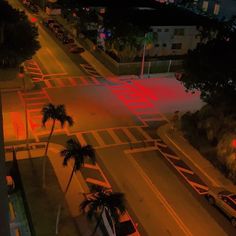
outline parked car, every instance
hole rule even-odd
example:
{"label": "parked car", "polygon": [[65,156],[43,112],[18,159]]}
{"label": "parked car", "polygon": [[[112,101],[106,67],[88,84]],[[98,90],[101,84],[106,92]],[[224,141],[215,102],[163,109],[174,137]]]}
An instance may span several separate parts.
{"label": "parked car", "polygon": [[75,42],[74,39],[67,35],[66,34],[62,41],[64,45],[65,44],[73,44]]}
{"label": "parked car", "polygon": [[60,26],[55,20],[54,22],[50,22],[48,25],[51,30],[53,30],[55,28],[60,27]]}
{"label": "parked car", "polygon": [[54,33],[55,33],[56,35],[59,30],[63,30],[63,27],[60,25],[56,23],[54,24],[53,24],[51,28]]}
{"label": "parked car", "polygon": [[131,217],[130,216],[126,210],[125,213],[121,215],[120,214],[119,223],[117,226],[115,226],[112,218],[108,209],[106,208],[105,208],[103,213],[102,216],[103,223],[107,231],[108,235],[113,236],[140,236],[140,234],[138,231],[137,226],[138,225],[133,222]]}
{"label": "parked car", "polygon": [[60,29],[60,31],[59,29],[56,33],[56,36],[61,42],[65,36],[65,32],[64,31]]}
{"label": "parked car", "polygon": [[53,23],[57,23],[56,22],[54,19],[48,18],[43,20],[43,24],[47,27],[49,27],[49,24]]}
{"label": "parked car", "polygon": [[69,52],[77,54],[78,53],[83,53],[85,50],[81,47],[79,47],[75,44],[69,44],[68,48],[69,50]]}
{"label": "parked car", "polygon": [[229,218],[230,219],[233,226],[236,227],[236,194],[229,191],[224,188],[213,188],[211,189],[210,189],[207,195],[207,198],[209,202],[211,205],[215,205],[223,211]]}
{"label": "parked car", "polygon": [[39,11],[38,7],[34,4],[32,2],[28,7],[30,11],[34,13],[38,13]]}

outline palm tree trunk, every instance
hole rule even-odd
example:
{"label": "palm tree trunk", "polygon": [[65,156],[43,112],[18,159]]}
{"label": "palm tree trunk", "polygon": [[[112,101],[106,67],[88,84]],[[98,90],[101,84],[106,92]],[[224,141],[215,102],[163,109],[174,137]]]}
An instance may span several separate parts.
{"label": "palm tree trunk", "polygon": [[59,232],[59,225],[61,210],[64,199],[65,201],[66,194],[69,188],[74,172],[76,168],[76,167],[74,164],[69,180],[67,184],[66,189],[64,193],[64,196],[62,202],[59,204],[57,213],[56,222],[56,236]]}
{"label": "palm tree trunk", "polygon": [[98,228],[100,224],[102,219],[102,215],[104,211],[105,207],[104,209],[104,205],[100,214],[97,222],[93,232],[92,232],[91,236],[94,236],[97,231]]}
{"label": "palm tree trunk", "polygon": [[46,185],[46,158],[47,154],[50,141],[55,127],[55,121],[56,121],[54,118],[50,133],[48,139],[45,150],[43,162],[43,170],[42,183],[44,189]]}
{"label": "palm tree trunk", "polygon": [[46,156],[47,154],[50,141],[55,127],[55,123],[56,121],[54,118],[53,122],[50,133],[48,137],[48,140],[46,146],[44,155]]}
{"label": "palm tree trunk", "polygon": [[64,194],[66,195],[67,192],[69,188],[73,175],[76,167],[75,166],[74,164],[69,180]]}

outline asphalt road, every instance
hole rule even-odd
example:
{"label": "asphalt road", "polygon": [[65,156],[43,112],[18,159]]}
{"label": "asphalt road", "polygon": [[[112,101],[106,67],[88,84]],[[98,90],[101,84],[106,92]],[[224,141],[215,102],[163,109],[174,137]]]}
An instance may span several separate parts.
{"label": "asphalt road", "polygon": [[166,165],[159,153],[154,151],[131,154],[125,155],[123,151],[119,148],[114,148],[98,151],[99,157],[108,173],[115,183],[118,189],[125,193],[130,207],[143,227],[146,235],[171,235],[217,235],[221,236],[230,234],[226,233],[202,204],[183,183],[168,165]]}
{"label": "asphalt road", "polygon": [[[157,152],[149,152],[125,155],[123,146],[117,146],[108,147],[98,149],[99,160],[105,171],[118,190],[125,193],[129,206],[134,217],[140,224],[140,230],[143,235],[148,235],[153,236],[157,235],[165,236],[192,235],[201,236],[215,235],[213,236],[233,235],[235,231],[232,227],[228,229],[227,222],[224,226],[218,220],[220,213],[209,213],[208,209],[198,199],[185,184],[163,160]],[[68,113],[73,116],[76,122],[75,126],[69,129],[69,133],[75,135],[80,132],[87,132],[84,137],[93,144],[94,140],[97,136],[97,132],[100,130],[100,138],[109,143],[110,138],[106,132],[101,129],[106,129],[111,133],[108,129],[115,128],[120,128],[127,132],[122,134],[128,137],[127,143],[131,142],[137,138],[136,129],[132,134],[132,130],[127,131],[127,127],[143,125],[143,121],[136,117],[134,111],[134,106],[140,110],[144,111],[146,103],[149,110],[156,109],[155,112],[162,110],[167,113],[183,105],[184,100],[180,93],[179,87],[176,95],[172,95],[176,92],[173,88],[172,80],[168,79],[167,83],[163,87],[163,80],[155,79],[149,79],[146,84],[146,90],[140,89],[140,85],[145,87],[145,81],[129,86],[122,87],[118,93],[113,93],[110,87],[102,84],[96,84],[89,86],[75,86],[68,88],[63,87],[51,88],[46,88],[47,94],[53,103],[64,103],[68,109]],[[73,59],[70,55],[66,54],[64,49],[40,26],[39,31],[40,35],[39,39],[42,46],[36,56],[40,63],[42,71],[46,74],[52,74],[55,78],[59,77],[63,74],[77,76],[84,75],[84,72],[74,64]],[[21,110],[23,114],[23,108],[12,106],[9,109],[8,99],[14,97],[11,93],[3,97],[3,108],[8,111]],[[132,93],[132,97],[128,100],[124,100],[124,94]],[[170,99],[163,104],[164,98],[159,98],[161,94]],[[160,89],[157,97],[150,96],[149,92],[158,93],[158,89]],[[130,104],[131,99],[136,99],[133,108]],[[147,96],[155,105],[146,102]],[[179,105],[176,97],[181,96],[181,101]],[[193,106],[199,103],[190,104],[190,100],[188,100],[188,106]],[[174,99],[176,103],[175,107],[172,106]],[[221,228],[226,226],[226,232]]]}

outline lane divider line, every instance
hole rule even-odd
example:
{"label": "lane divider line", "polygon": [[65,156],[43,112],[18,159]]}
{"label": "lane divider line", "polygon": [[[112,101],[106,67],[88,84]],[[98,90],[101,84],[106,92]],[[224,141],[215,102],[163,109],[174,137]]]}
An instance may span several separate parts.
{"label": "lane divider line", "polygon": [[184,223],[177,214],[161,193],[152,182],[151,180],[143,170],[137,162],[132,156],[133,155],[128,154],[127,157],[132,164],[134,164],[135,167],[139,173],[143,178],[148,185],[149,187],[162,204],[178,225],[185,235],[189,236],[193,236],[193,235],[186,225]]}

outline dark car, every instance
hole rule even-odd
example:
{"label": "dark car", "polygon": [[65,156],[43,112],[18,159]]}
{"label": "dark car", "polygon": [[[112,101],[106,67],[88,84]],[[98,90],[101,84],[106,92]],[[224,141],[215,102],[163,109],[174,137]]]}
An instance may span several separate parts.
{"label": "dark car", "polygon": [[66,37],[66,33],[62,30],[58,30],[56,33],[56,37],[61,41],[63,41],[64,37]]}
{"label": "dark car", "polygon": [[85,50],[81,47],[79,47],[75,44],[71,44],[69,47],[69,52],[71,53],[75,53],[75,54],[79,53],[83,53]]}
{"label": "dark car", "polygon": [[74,39],[66,35],[63,39],[63,41],[62,39],[63,44],[73,44],[74,43]]}
{"label": "dark car", "polygon": [[46,27],[49,27],[49,24],[53,23],[57,23],[56,22],[54,19],[48,18],[49,19],[45,19],[44,18],[43,23]]}
{"label": "dark car", "polygon": [[30,3],[30,5],[28,7],[29,10],[34,13],[38,13],[39,12],[38,7],[34,4]]}
{"label": "dark car", "polygon": [[58,31],[62,31],[63,27],[60,25],[56,23],[51,25],[53,26],[51,28],[54,33],[57,34]]}

